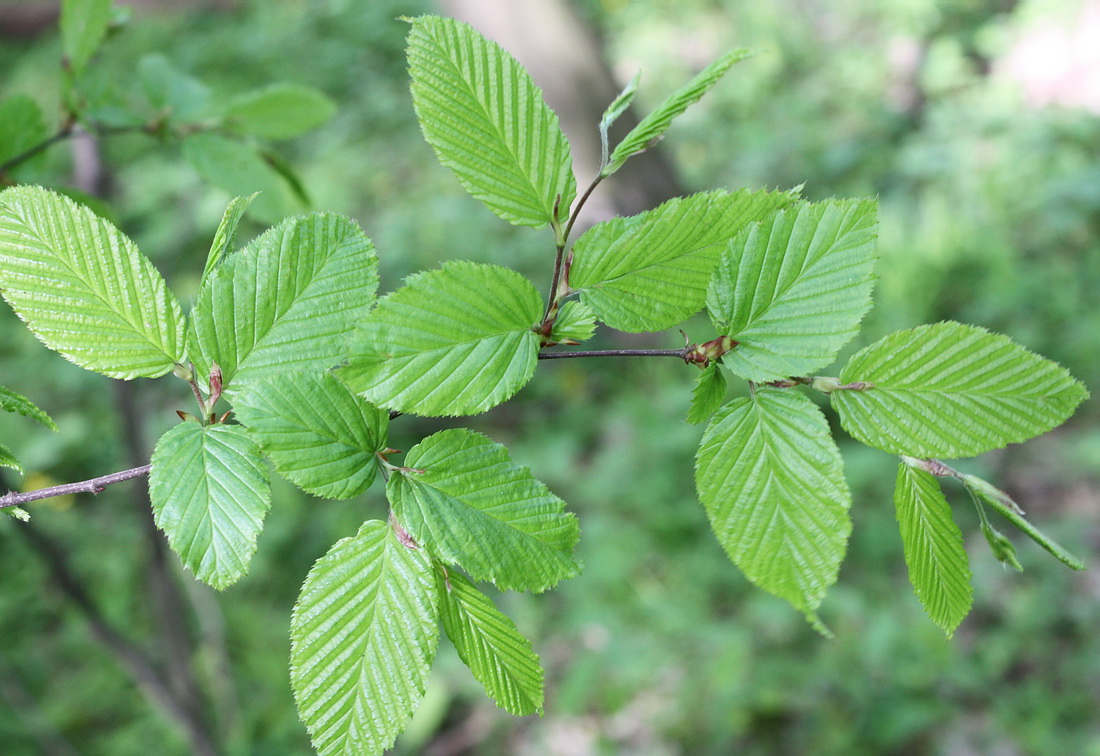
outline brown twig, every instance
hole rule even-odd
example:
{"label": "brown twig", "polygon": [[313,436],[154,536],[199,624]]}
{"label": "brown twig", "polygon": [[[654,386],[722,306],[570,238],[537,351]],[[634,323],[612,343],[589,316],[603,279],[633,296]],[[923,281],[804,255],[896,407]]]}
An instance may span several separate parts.
{"label": "brown twig", "polygon": [[55,497],[80,493],[88,493],[97,494],[104,491],[108,486],[150,474],[151,466],[147,464],[137,467],[83,481],[58,485],[27,492],[19,492],[11,491],[0,498],[0,509],[24,504],[32,501]]}

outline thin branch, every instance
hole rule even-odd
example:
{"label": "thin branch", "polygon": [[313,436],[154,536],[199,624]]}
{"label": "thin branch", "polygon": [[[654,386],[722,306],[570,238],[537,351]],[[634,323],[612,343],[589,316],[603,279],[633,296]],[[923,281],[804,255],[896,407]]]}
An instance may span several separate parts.
{"label": "thin branch", "polygon": [[11,491],[0,498],[0,509],[14,506],[18,506],[31,501],[79,493],[88,493],[97,494],[105,490],[108,486],[143,476],[148,475],[151,469],[151,465],[141,466],[83,481],[58,485],[27,492],[19,492]]}
{"label": "thin branch", "polygon": [[579,351],[561,352],[542,352],[538,353],[538,359],[557,359],[603,357],[674,357],[685,359],[686,349],[623,349],[621,350]]}
{"label": "thin branch", "polygon": [[574,208],[565,229],[564,240],[567,241],[583,207],[596,188],[606,176],[599,174],[588,187]]}
{"label": "thin branch", "polygon": [[12,157],[0,164],[0,174],[4,174],[9,170],[33,158],[54,144],[73,137],[75,132],[72,126],[64,126],[54,134],[22,152]]}

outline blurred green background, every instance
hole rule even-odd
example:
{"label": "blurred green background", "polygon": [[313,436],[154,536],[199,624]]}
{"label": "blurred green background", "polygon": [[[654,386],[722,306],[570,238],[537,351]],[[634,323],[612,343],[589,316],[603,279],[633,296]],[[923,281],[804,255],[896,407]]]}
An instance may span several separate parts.
{"label": "blurred green background", "polygon": [[[382,0],[141,0],[92,65],[103,102],[141,109],[140,60],[156,53],[202,83],[212,104],[279,80],[315,86],[339,104],[334,119],[277,150],[300,175],[312,207],[348,213],[362,224],[380,251],[384,291],[410,272],[456,257],[512,265],[546,288],[554,249],[549,233],[509,227],[467,196],[421,138],[408,94],[400,14],[454,12],[491,33],[533,69],[553,103],[590,130],[571,134],[578,155],[593,138],[606,87],[644,70],[638,108],[650,107],[724,50],[743,45],[760,50],[683,117],[635,175],[593,202],[595,210],[639,210],[670,195],[724,186],[805,186],[806,197],[878,195],[881,203],[877,304],[855,349],[895,329],[951,317],[998,330],[1065,365],[1095,392],[1100,384],[1100,3],[1081,0],[547,0],[446,2]],[[825,641],[782,601],[752,589],[722,554],[693,495],[692,456],[702,429],[683,423],[694,374],[682,365],[568,361],[547,363],[516,399],[464,424],[489,434],[569,502],[582,524],[583,575],[547,595],[497,597],[539,651],[548,675],[547,717],[516,719],[494,709],[444,640],[427,697],[396,754],[971,754],[1100,755],[1100,571],[1072,574],[1028,541],[1016,539],[1025,573],[1006,572],[989,552],[968,499],[953,497],[974,570],[975,610],[950,641],[926,618],[908,586],[891,500],[895,461],[840,437],[855,500],[849,557],[820,614],[838,637]],[[147,648],[156,664],[173,664],[172,635],[195,645],[183,661],[223,754],[309,754],[286,679],[290,609],[310,564],[365,519],[386,511],[380,487],[351,502],[314,501],[279,481],[250,576],[221,595],[191,581],[171,559],[167,580],[181,589],[185,607],[177,623],[163,605],[140,484],[30,507],[38,543],[18,535],[15,521],[0,521],[0,754],[185,755],[189,741],[89,631],[87,617],[56,584],[57,561],[42,542],[60,550],[108,623]],[[5,307],[0,314],[0,382],[38,402],[62,427],[58,435],[0,415],[0,438],[25,462],[26,480],[5,472],[7,486],[42,487],[133,466],[191,400],[184,384],[171,378],[119,387],[46,351]],[[207,246],[230,194],[195,173],[175,141],[128,133],[92,144],[98,191],[115,220],[158,265],[186,306],[195,294]],[[1094,566],[1100,553],[1100,414],[1093,400],[1066,425],[1038,440],[967,463],[1012,493],[1041,527]],[[57,109],[59,43],[52,4],[0,0],[0,98],[25,92],[52,117]],[[31,178],[51,186],[79,185],[89,145],[52,148]],[[391,444],[402,449],[451,422],[403,418],[393,423]],[[602,332],[593,346],[680,346],[679,333],[643,338]],[[287,186],[274,184],[261,218],[307,207]],[[706,336],[702,320],[687,324],[688,335]],[[254,219],[241,238],[265,227]]]}

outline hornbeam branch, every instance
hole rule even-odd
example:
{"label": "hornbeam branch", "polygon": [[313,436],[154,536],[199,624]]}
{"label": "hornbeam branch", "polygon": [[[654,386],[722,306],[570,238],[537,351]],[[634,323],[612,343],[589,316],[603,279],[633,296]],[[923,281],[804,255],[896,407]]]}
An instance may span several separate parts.
{"label": "hornbeam branch", "polygon": [[83,481],[58,485],[27,492],[18,492],[12,491],[0,498],[0,509],[24,504],[31,501],[79,493],[87,493],[98,494],[111,485],[147,475],[151,469],[151,464],[113,473]]}

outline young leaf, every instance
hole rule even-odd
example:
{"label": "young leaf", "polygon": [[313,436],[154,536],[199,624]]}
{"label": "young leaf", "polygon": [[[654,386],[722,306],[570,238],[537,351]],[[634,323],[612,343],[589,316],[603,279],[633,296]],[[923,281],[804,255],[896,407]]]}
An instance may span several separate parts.
{"label": "young leaf", "polygon": [[179,303],[150,261],[139,252],[135,244],[110,223],[67,198],[35,186],[19,186],[0,193],[0,284],[5,299],[42,342],[79,366],[116,378],[158,377],[184,359],[184,321]]}
{"label": "young leaf", "polygon": [[268,476],[259,449],[240,426],[219,425],[201,426],[193,422],[183,422],[165,433],[157,443],[152,456],[149,489],[156,523],[166,534],[171,546],[197,578],[221,591],[245,575],[270,504],[270,490]]}
{"label": "young leaf", "polygon": [[35,420],[55,432],[59,429],[52,419],[42,410],[23,396],[0,386],[0,410],[15,413]]}
{"label": "young leaf", "polygon": [[787,390],[757,389],[752,397],[732,400],[713,418],[704,435],[696,459],[696,486],[714,531],[727,554],[752,582],[786,600],[812,620],[829,586],[835,583],[851,529],[848,513],[851,499],[842,470],[842,461],[823,414],[808,398]]}
{"label": "young leaf", "polygon": [[609,176],[620,168],[628,158],[647,149],[663,136],[673,120],[701,98],[708,90],[716,84],[731,66],[751,56],[751,50],[737,49],[728,53],[705,68],[686,85],[674,93],[630,131],[612,152],[610,160],[600,173],[604,176]]}
{"label": "young leaf", "polygon": [[352,337],[349,364],[338,371],[338,377],[354,391],[380,407],[427,416],[475,415],[510,398],[531,379],[536,366],[540,340],[531,329],[542,316],[541,300],[534,286],[519,274],[503,267],[451,260],[437,270],[408,276],[405,286],[382,298]]}
{"label": "young leaf", "polygon": [[[22,522],[30,522],[30,516],[29,512],[21,507],[15,506],[0,509],[0,511],[13,518]],[[3,459],[4,457],[3,453],[4,449],[0,445],[0,465],[4,465]]]}
{"label": "young leaf", "polygon": [[599,122],[599,130],[601,141],[601,172],[609,163],[609,130],[616,120],[628,109],[634,98],[641,78],[641,72],[639,71],[608,106]]}
{"label": "young leaf", "polygon": [[[0,444],[0,467],[5,467],[16,470],[17,472],[22,473],[23,469],[22,465],[7,446]],[[2,511],[8,511],[6,509]]]}
{"label": "young leaf", "polygon": [[1031,438],[1060,425],[1089,394],[1064,368],[1023,348],[1006,337],[976,327],[948,321],[893,333],[854,355],[840,374],[841,383],[870,382],[873,387],[862,391],[833,391],[830,396],[845,429],[861,442],[888,452],[922,458],[971,456]]}
{"label": "young leaf", "polygon": [[569,284],[609,327],[633,333],[662,330],[689,318],[703,306],[710,277],[724,245],[744,227],[795,201],[796,192],[739,191],[735,192],[710,192],[668,201],[657,208],[629,218],[618,218],[595,225],[577,240],[573,250],[574,258],[569,270]]}
{"label": "young leaf", "polygon": [[238,225],[248,207],[256,197],[257,193],[247,196],[235,197],[229,204],[218,227],[210,249],[201,279],[201,285],[205,283],[207,279],[229,251],[235,240]]}
{"label": "young leaf", "polygon": [[386,448],[389,415],[354,395],[329,372],[319,373],[285,373],[254,382],[235,399],[234,412],[275,465],[276,470],[307,492],[327,498],[346,499],[359,495],[367,489],[374,479],[378,466],[375,454]]}
{"label": "young leaf", "polygon": [[235,100],[227,109],[225,115],[228,126],[243,133],[273,140],[281,140],[296,137],[323,124],[333,116],[337,109],[336,104],[322,92],[309,87],[287,83],[273,85],[258,91],[247,94]]}
{"label": "young leaf", "polygon": [[903,463],[899,467],[894,497],[895,506],[910,579],[918,598],[930,617],[950,636],[970,611],[973,591],[970,581],[971,574],[961,532],[952,517],[950,505],[944,497],[934,475]]}
{"label": "young leaf", "polygon": [[407,723],[423,693],[438,641],[437,595],[429,561],[423,551],[404,546],[385,523],[368,520],[354,537],[341,539],[311,568],[291,618],[291,682],[299,713],[320,756],[377,755],[389,748]]}
{"label": "young leaf", "polygon": [[282,179],[278,173],[261,158],[254,147],[216,134],[201,132],[186,137],[183,146],[184,156],[203,179],[233,195],[243,196],[255,193],[259,194],[252,206],[253,216],[266,222],[275,223],[284,218],[288,201]]}
{"label": "young leaf", "polygon": [[716,329],[738,341],[739,345],[723,358],[723,364],[747,380],[764,381],[808,374],[832,362],[843,345],[858,332],[858,324],[870,306],[876,218],[875,200],[800,204],[766,218],[742,231],[723,252],[707,292],[707,307]]}
{"label": "young leaf", "polygon": [[[0,102],[0,164],[21,156],[44,141],[47,136],[47,130],[41,109],[35,99],[23,94],[16,94]],[[45,150],[10,170],[18,177],[30,162],[36,167],[44,160]]]}
{"label": "young leaf", "polygon": [[245,249],[227,258],[214,272],[200,292],[192,314],[191,356],[202,376],[208,375],[212,361],[220,365],[226,390],[232,392],[248,381],[293,371],[321,371],[340,361],[344,357],[346,336],[370,310],[378,283],[377,260],[373,245],[354,221],[336,214],[318,213],[288,219],[251,242]]}
{"label": "young leaf", "polygon": [[571,300],[563,304],[557,317],[554,322],[550,336],[550,340],[555,343],[568,342],[580,343],[592,337],[596,328],[596,317],[592,309],[582,302]]}
{"label": "young leaf", "polygon": [[687,416],[687,423],[698,424],[707,420],[722,406],[727,390],[727,381],[717,362],[711,362],[698,374],[693,392],[691,404]]}
{"label": "young leaf", "polygon": [[111,19],[111,0],[62,0],[60,22],[64,59],[72,71],[78,75],[82,72],[90,59],[104,39]]}
{"label": "young leaf", "polygon": [[1040,531],[1031,522],[1024,518],[1018,505],[1006,494],[980,478],[973,475],[962,475],[962,481],[968,490],[976,499],[987,504],[1049,553],[1071,569],[1085,570],[1084,563]]}
{"label": "young leaf", "polygon": [[553,112],[526,70],[508,53],[464,23],[431,15],[412,19],[407,50],[414,106],[422,129],[441,162],[452,169],[465,188],[500,217],[514,224],[538,227],[567,218],[576,190],[568,143]]}
{"label": "young leaf", "polygon": [[995,558],[1005,566],[1009,566],[1018,572],[1023,572],[1023,568],[1018,558],[1015,546],[1010,539],[991,525],[987,516],[981,499],[971,491],[971,496],[976,506],[980,519],[980,528]]}
{"label": "young leaf", "polygon": [[440,598],[440,613],[445,630],[462,660],[501,708],[517,716],[543,713],[543,671],[530,643],[518,630],[513,622],[496,608],[491,600],[458,572],[436,569],[436,588]]}
{"label": "young leaf", "polygon": [[434,434],[410,450],[404,462],[409,471],[391,476],[386,491],[396,515],[411,535],[423,546],[447,562],[460,564],[474,579],[492,582],[503,590],[541,591],[577,574],[579,568],[571,554],[580,533],[575,516],[564,511],[565,503],[532,477],[529,470],[512,462],[505,448],[482,435],[465,429],[451,429]]}

